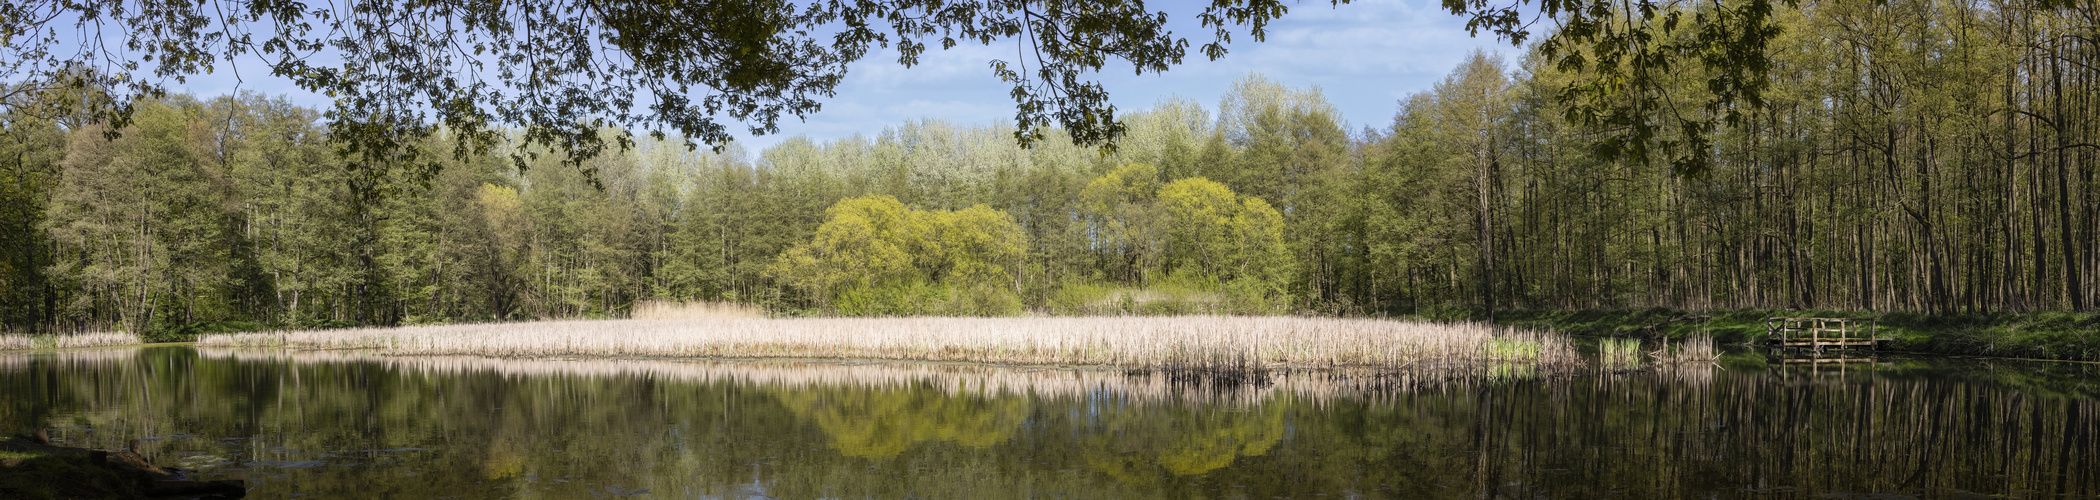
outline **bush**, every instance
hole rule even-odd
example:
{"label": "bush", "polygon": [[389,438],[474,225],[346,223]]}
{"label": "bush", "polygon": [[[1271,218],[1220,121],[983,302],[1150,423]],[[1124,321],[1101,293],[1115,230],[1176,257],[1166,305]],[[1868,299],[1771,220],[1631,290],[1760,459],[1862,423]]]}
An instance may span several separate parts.
{"label": "bush", "polygon": [[149,343],[166,342],[193,342],[199,335],[264,331],[278,329],[275,326],[257,322],[230,320],[187,323],[171,325],[151,329],[141,336],[142,340]]}
{"label": "bush", "polygon": [[933,285],[916,281],[909,281],[877,286],[857,286],[838,292],[832,303],[830,312],[842,316],[910,316],[929,315],[952,316],[1017,316],[1024,311],[1019,296],[1010,290],[992,285],[961,287]]}
{"label": "bush", "polygon": [[1094,315],[1106,313],[1100,305],[1111,293],[1111,287],[1080,281],[1068,281],[1058,286],[1050,296],[1048,306],[1053,313],[1064,315]]}
{"label": "bush", "polygon": [[951,290],[951,304],[958,306],[950,312],[957,316],[1019,316],[1023,310],[1019,296],[1007,289],[990,286],[982,286],[969,289],[959,289]]}

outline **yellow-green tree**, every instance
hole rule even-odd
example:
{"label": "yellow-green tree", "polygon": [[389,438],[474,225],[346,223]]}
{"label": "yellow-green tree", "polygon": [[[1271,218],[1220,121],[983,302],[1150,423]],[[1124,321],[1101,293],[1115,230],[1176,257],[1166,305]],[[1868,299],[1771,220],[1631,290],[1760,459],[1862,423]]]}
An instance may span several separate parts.
{"label": "yellow-green tree", "polygon": [[[1017,223],[1006,213],[981,205],[954,211],[923,211],[911,209],[892,196],[871,195],[843,200],[827,210],[827,218],[809,241],[784,251],[771,268],[772,275],[828,307],[842,295],[853,295],[855,305],[873,300],[877,305],[842,308],[841,312],[874,314],[958,312],[937,304],[958,301],[979,304],[986,294],[1009,298],[1016,286],[1014,273],[1026,253],[1026,237]],[[1019,308],[1015,301],[1003,300],[998,308],[968,307],[966,312],[1010,312]],[[965,297],[955,297],[958,289]]]}
{"label": "yellow-green tree", "polygon": [[1281,297],[1296,271],[1298,261],[1284,241],[1284,220],[1281,214],[1263,199],[1245,196],[1240,202],[1240,209],[1233,215],[1232,226],[1233,245],[1232,262],[1236,267],[1229,272],[1236,283],[1259,291],[1263,297]]}
{"label": "yellow-green tree", "polygon": [[916,216],[925,218],[930,238],[923,242],[924,250],[920,255],[931,260],[921,265],[931,281],[974,287],[995,287],[1009,284],[1014,278],[1012,270],[1017,269],[1026,252],[1026,237],[1014,219],[1004,212],[980,204],[962,210],[948,211],[914,212]]}
{"label": "yellow-green tree", "polygon": [[1241,208],[1233,192],[1224,185],[1204,178],[1188,178],[1169,183],[1159,190],[1159,203],[1169,222],[1169,251],[1175,267],[1192,268],[1206,276],[1217,276],[1227,269],[1233,268],[1229,254],[1233,249],[1234,217]]}
{"label": "yellow-green tree", "polygon": [[884,281],[909,278],[915,271],[914,252],[927,231],[923,219],[914,216],[903,203],[890,196],[866,196],[841,201],[827,210],[827,219],[817,230],[811,241],[793,247],[779,256],[772,272],[786,283],[819,298],[844,286],[868,286]]}
{"label": "yellow-green tree", "polygon": [[1192,269],[1205,278],[1225,282],[1247,281],[1267,293],[1281,293],[1297,265],[1283,239],[1284,226],[1281,214],[1261,198],[1236,196],[1227,186],[1202,178],[1186,178],[1169,183],[1160,189],[1157,201],[1169,221],[1168,241],[1170,258],[1178,269]]}

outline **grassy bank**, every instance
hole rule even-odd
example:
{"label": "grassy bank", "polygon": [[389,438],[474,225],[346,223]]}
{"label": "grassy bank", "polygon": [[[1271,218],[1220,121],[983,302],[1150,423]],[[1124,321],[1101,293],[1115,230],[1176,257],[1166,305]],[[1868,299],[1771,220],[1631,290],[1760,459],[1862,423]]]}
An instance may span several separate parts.
{"label": "grassy bank", "polygon": [[298,349],[366,349],[388,354],[523,357],[597,356],[635,357],[821,358],[975,362],[1030,365],[1093,365],[1145,370],[1223,371],[1275,367],[1311,368],[1340,367],[1399,368],[1523,364],[1550,368],[1578,366],[1581,362],[1565,336],[1481,325],[1342,318],[1183,316],[1163,317],[938,318],[804,318],[568,321],[208,335],[198,340],[199,347],[286,347]]}
{"label": "grassy bank", "polygon": [[[1894,349],[1916,352],[2022,358],[2100,361],[2100,314],[2062,312],[1943,315],[1838,311],[1747,309],[1700,311],[1655,308],[1620,310],[1519,310],[1498,312],[1498,319],[1503,325],[1592,336],[1664,336],[1682,340],[1700,332],[1710,332],[1717,342],[1732,344],[1755,342],[1765,335],[1764,319],[1772,317],[1878,318],[1882,337],[1892,338]],[[1424,317],[1437,320],[1465,320],[1479,315],[1477,311],[1452,311]]]}

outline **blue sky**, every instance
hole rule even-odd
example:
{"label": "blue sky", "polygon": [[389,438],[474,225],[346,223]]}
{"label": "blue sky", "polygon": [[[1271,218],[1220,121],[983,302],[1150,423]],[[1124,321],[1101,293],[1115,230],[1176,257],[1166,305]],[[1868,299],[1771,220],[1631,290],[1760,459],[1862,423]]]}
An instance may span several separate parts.
{"label": "blue sky", "polygon": [[[1111,63],[1099,76],[1120,111],[1146,110],[1162,98],[1179,95],[1213,108],[1233,80],[1254,71],[1294,87],[1318,86],[1343,114],[1351,130],[1388,125],[1402,96],[1431,87],[1476,48],[1502,53],[1506,61],[1516,61],[1517,50],[1489,36],[1474,38],[1463,29],[1463,20],[1441,9],[1439,0],[1360,0],[1337,8],[1322,0],[1290,4],[1290,13],[1270,25],[1267,42],[1254,42],[1243,32],[1235,33],[1228,56],[1210,62],[1197,49],[1211,39],[1193,17],[1208,1],[1151,2],[1147,8],[1168,13],[1176,35],[1190,40],[1190,53],[1183,63],[1162,74],[1133,75],[1130,66]],[[805,135],[821,141],[859,134],[875,135],[885,127],[916,119],[940,119],[965,126],[1010,121],[1014,113],[1008,86],[994,78],[986,64],[993,59],[1015,60],[1016,41],[991,46],[961,45],[949,50],[929,48],[916,68],[897,66],[894,51],[874,51],[851,67],[835,98],[823,99],[823,110],[805,120],[784,117],[779,134],[757,137],[739,133],[737,141],[754,153],[792,136]],[[222,95],[237,88],[285,96],[303,105],[322,107],[327,101],[267,75],[259,64],[243,64],[241,82],[229,70],[194,78],[179,87],[199,96]]]}

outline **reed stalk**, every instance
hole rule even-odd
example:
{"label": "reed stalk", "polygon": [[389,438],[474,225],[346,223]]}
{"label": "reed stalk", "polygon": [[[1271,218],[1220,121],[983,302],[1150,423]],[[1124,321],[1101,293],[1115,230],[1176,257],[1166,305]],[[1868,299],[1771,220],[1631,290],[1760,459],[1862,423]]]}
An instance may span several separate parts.
{"label": "reed stalk", "polygon": [[143,344],[142,340],[136,335],[120,332],[87,333],[52,335],[34,335],[0,334],[0,350],[14,350],[93,347],[134,345]]}
{"label": "reed stalk", "polygon": [[1655,363],[1662,366],[1688,366],[1709,364],[1720,358],[1712,336],[1701,332],[1679,343],[1668,344],[1650,355]]}

